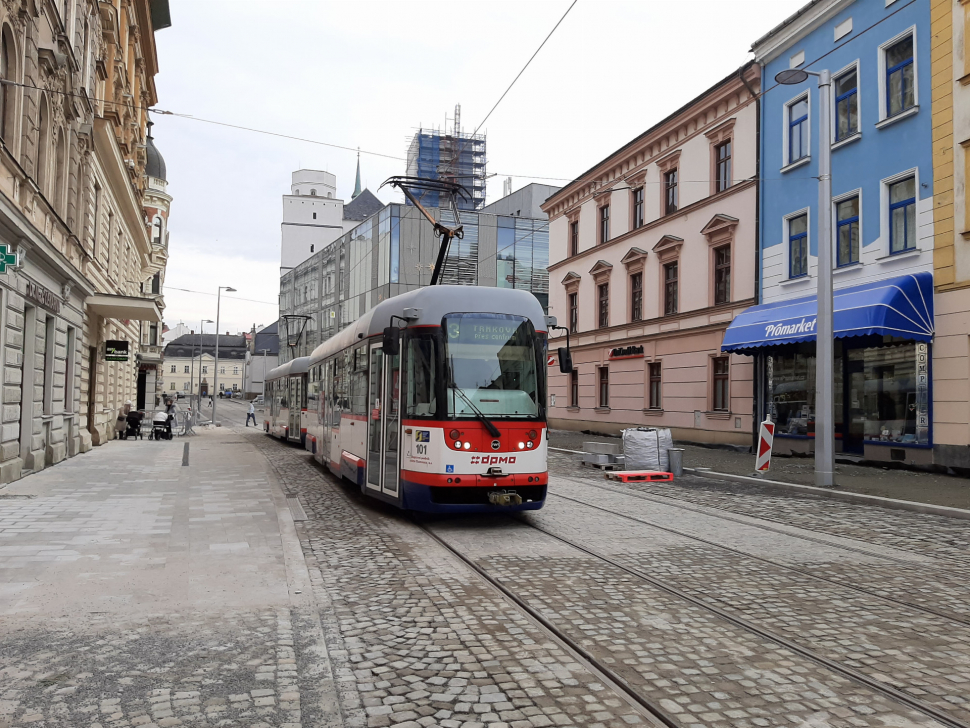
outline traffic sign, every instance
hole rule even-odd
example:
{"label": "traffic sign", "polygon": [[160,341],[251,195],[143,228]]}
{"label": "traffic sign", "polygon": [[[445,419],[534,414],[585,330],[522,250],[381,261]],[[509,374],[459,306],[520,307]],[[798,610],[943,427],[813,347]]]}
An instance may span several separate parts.
{"label": "traffic sign", "polygon": [[0,244],[0,273],[6,273],[7,270],[7,266],[16,266],[18,259],[17,254],[8,252],[8,246],[5,244]]}
{"label": "traffic sign", "polygon": [[756,463],[756,472],[767,472],[770,467],[774,430],[775,432],[775,425],[770,419],[766,419],[760,426],[759,441]]}
{"label": "traffic sign", "polygon": [[555,356],[551,355],[550,354],[547,358],[547,365],[549,366],[553,366],[557,363],[556,362]]}

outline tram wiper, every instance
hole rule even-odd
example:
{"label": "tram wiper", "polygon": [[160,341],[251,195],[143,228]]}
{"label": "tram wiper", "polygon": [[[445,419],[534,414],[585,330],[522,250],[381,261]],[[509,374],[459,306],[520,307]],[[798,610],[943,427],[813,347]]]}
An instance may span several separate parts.
{"label": "tram wiper", "polygon": [[466,402],[473,411],[478,419],[483,423],[491,436],[496,438],[500,436],[500,432],[495,426],[475,405],[464,393],[461,389],[456,386],[455,383],[451,383],[450,388],[455,392],[460,395],[462,399]]}

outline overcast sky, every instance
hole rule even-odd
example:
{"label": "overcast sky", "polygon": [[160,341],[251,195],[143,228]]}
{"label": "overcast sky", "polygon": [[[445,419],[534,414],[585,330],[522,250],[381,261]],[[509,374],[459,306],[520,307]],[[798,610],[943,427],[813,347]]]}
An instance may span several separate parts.
{"label": "overcast sky", "polygon": [[[190,119],[155,114],[154,140],[165,159],[173,202],[170,220],[170,254],[165,291],[167,324],[184,321],[196,330],[202,318],[216,319],[216,286],[229,285],[239,291],[222,298],[221,330],[234,332],[276,320],[282,195],[289,192],[291,172],[300,168],[323,169],[337,174],[339,194],[348,202],[354,185],[356,152],[224,127],[196,120],[212,120],[361,149],[362,182],[386,202],[400,199],[399,193],[376,189],[390,175],[403,174],[407,144],[417,126],[443,126],[460,102],[463,130],[472,132],[567,8],[570,0],[494,0],[483,2],[272,0],[171,0],[172,27],[158,32],[158,108],[197,117]],[[571,179],[748,61],[750,44],[804,4],[803,0],[580,0],[483,128],[488,140],[489,203],[501,195],[503,178],[513,176],[513,190],[542,177]]]}

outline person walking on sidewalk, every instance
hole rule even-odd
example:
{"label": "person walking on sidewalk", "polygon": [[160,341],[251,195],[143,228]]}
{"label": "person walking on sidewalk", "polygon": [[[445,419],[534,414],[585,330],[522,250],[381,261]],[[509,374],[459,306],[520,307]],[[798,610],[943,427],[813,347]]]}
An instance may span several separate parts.
{"label": "person walking on sidewalk", "polygon": [[246,425],[248,428],[250,418],[252,418],[253,426],[256,427],[257,425],[256,423],[254,403],[251,401],[249,405],[249,408],[247,416]]}

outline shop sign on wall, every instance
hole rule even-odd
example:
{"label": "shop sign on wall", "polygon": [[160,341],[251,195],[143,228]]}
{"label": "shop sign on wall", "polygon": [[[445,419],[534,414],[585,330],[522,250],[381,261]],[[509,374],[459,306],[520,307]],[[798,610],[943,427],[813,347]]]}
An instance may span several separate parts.
{"label": "shop sign on wall", "polygon": [[120,362],[127,362],[129,359],[129,342],[125,340],[107,340],[105,343],[105,361]]}
{"label": "shop sign on wall", "polygon": [[920,444],[929,444],[929,417],[928,413],[929,389],[929,362],[928,347],[926,343],[916,343],[916,377],[917,391],[916,434],[916,441]]}
{"label": "shop sign on wall", "polygon": [[38,284],[28,281],[27,280],[25,294],[26,298],[35,302],[54,313],[60,313],[61,305],[61,299],[53,292]]}
{"label": "shop sign on wall", "polygon": [[634,358],[640,358],[644,357],[644,347],[641,345],[632,345],[630,346],[613,348],[609,352],[609,359],[613,360],[617,359]]}

